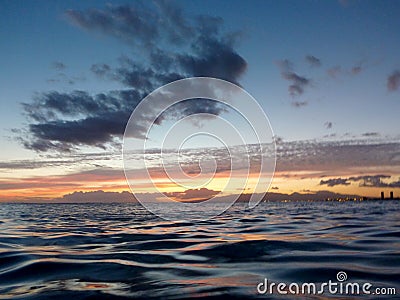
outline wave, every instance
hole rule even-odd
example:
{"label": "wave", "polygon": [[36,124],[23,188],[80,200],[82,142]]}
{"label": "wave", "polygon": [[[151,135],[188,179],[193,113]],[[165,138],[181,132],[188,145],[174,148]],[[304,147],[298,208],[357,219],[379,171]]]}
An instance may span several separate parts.
{"label": "wave", "polygon": [[[171,298],[175,299],[196,298],[257,298],[256,285],[265,278],[278,282],[324,282],[336,279],[336,274],[340,271],[346,272],[350,281],[369,282],[377,286],[395,286],[399,293],[400,261],[399,226],[400,202],[393,201],[381,202],[370,201],[353,203],[313,202],[264,203],[249,211],[237,204],[224,214],[213,219],[196,223],[165,221],[155,217],[136,204],[53,204],[1,204],[0,209],[0,299],[22,298],[27,299],[106,299],[141,298],[146,299]],[[281,299],[281,295],[269,295]]]}

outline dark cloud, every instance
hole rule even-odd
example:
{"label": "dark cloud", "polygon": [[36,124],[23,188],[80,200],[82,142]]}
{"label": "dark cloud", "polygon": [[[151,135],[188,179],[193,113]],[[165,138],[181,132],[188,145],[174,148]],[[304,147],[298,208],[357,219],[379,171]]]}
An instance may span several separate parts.
{"label": "dark cloud", "polygon": [[345,178],[337,178],[325,180],[320,180],[320,185],[326,185],[331,187],[339,185],[349,185],[353,182],[360,182],[359,185],[361,187],[381,187],[383,188],[387,187],[392,188],[396,188],[400,187],[400,180],[387,183],[382,181],[382,179],[388,179],[392,177],[389,175],[366,175],[362,176]]}
{"label": "dark cloud", "polygon": [[333,125],[333,123],[329,121],[328,121],[324,123],[325,128],[327,129],[331,129]]}
{"label": "dark cloud", "polygon": [[322,180],[320,181],[320,185],[326,185],[332,187],[338,185],[350,185],[349,179],[345,178],[345,179],[340,178],[336,178],[334,179]]}
{"label": "dark cloud", "polygon": [[99,64],[95,64],[91,66],[90,70],[96,75],[100,77],[103,77],[108,74],[111,70],[111,67],[107,64],[101,63]]}
{"label": "dark cloud", "polygon": [[290,104],[292,104],[292,106],[299,108],[305,106],[309,105],[308,104],[308,102],[306,101],[294,101]]}
{"label": "dark cloud", "polygon": [[360,66],[355,66],[351,69],[351,73],[354,75],[355,75],[359,74],[362,70],[362,67]]}
{"label": "dark cloud", "polygon": [[304,90],[304,89],[310,82],[310,80],[293,72],[289,72],[289,73],[282,74],[284,78],[292,83],[289,87],[288,89],[291,96],[295,96],[303,94]]}
{"label": "dark cloud", "polygon": [[282,72],[287,72],[293,69],[293,63],[291,61],[287,59],[282,59],[284,60],[280,60],[276,62],[276,63]]}
{"label": "dark cloud", "polygon": [[166,193],[165,192],[166,196],[174,198],[178,200],[187,201],[200,200],[204,201],[209,199],[221,192],[205,188],[201,188],[199,189],[190,189],[186,190],[183,192],[176,192]]}
{"label": "dark cloud", "polygon": [[56,62],[53,62],[51,66],[53,66],[51,67],[58,71],[62,71],[62,70],[66,69],[66,65],[62,62],[58,61],[54,61]]}
{"label": "dark cloud", "polygon": [[320,67],[322,64],[320,60],[321,59],[319,59],[312,55],[307,55],[305,58],[306,62],[312,67]]}
{"label": "dark cloud", "polygon": [[365,132],[367,133],[363,133],[362,136],[367,137],[376,137],[380,135],[378,132]]}
{"label": "dark cloud", "polygon": [[[101,78],[120,82],[127,89],[92,95],[84,91],[75,91],[68,93],[62,93],[55,91],[36,94],[32,102],[23,104],[24,110],[30,121],[27,130],[29,138],[23,137],[23,143],[26,148],[41,151],[54,149],[66,151],[84,146],[105,147],[122,136],[130,114],[141,99],[155,89],[165,84],[178,79],[196,76],[206,76],[220,78],[237,84],[248,64],[234,49],[239,34],[222,31],[223,22],[221,18],[205,16],[188,16],[178,7],[169,2],[160,1],[156,2],[137,2],[130,6],[124,5],[118,6],[110,5],[103,9],[92,9],[84,11],[70,10],[66,12],[67,19],[73,24],[90,32],[98,32],[118,39],[129,44],[135,53],[141,53],[139,57],[121,57],[117,66],[100,63],[92,65],[91,71]],[[198,99],[183,103],[173,111],[175,117],[193,113],[206,112],[217,115],[224,111],[216,102]],[[307,84],[306,80],[294,74],[288,74],[288,80],[302,89]],[[144,138],[144,128],[137,128],[136,136]],[[163,121],[165,117],[159,117],[158,124]]]}
{"label": "dark cloud", "polygon": [[24,110],[30,120],[36,121],[28,126],[31,139],[24,139],[23,143],[26,148],[41,151],[52,149],[64,150],[68,151],[78,146],[85,145],[103,147],[105,143],[112,141],[114,137],[122,137],[128,119],[130,115],[131,108],[136,106],[142,98],[143,95],[134,90],[127,90],[123,91],[115,91],[107,93],[101,93],[93,96],[84,91],[75,91],[71,93],[60,93],[55,91],[36,95],[32,103],[23,103]]}
{"label": "dark cloud", "polygon": [[[135,7],[126,5],[122,6],[109,6],[103,10],[97,9],[91,9],[86,11],[68,10],[66,13],[67,18],[74,24],[84,29],[98,31],[106,35],[112,36],[130,43],[140,43],[141,46],[151,47],[156,42],[157,38],[161,35],[160,31],[162,27],[157,26],[157,22],[153,22],[159,18],[157,13],[149,9],[138,3]],[[169,35],[172,33],[166,31]]]}
{"label": "dark cloud", "polygon": [[78,82],[82,82],[86,80],[85,76],[72,76],[74,77],[69,76],[62,72],[59,72],[52,78],[47,79],[46,82],[48,83],[55,84],[59,84],[57,83],[72,85]]}
{"label": "dark cloud", "polygon": [[387,87],[389,91],[395,91],[399,89],[400,87],[400,71],[397,70],[392,73],[392,74],[388,76],[387,81]]}
{"label": "dark cloud", "polygon": [[386,182],[382,182],[382,179],[387,179],[392,177],[388,175],[366,175],[368,176],[350,177],[349,180],[354,181],[361,181],[359,185],[362,187],[387,187],[396,188],[400,187],[400,180],[387,183]]}
{"label": "dark cloud", "polygon": [[278,60],[277,64],[281,71],[281,76],[286,80],[290,82],[290,84],[288,87],[289,94],[292,96],[298,96],[303,94],[304,93],[304,89],[311,83],[310,79],[307,78],[303,76],[299,75],[293,71],[293,64],[287,59],[279,61]]}
{"label": "dark cloud", "polygon": [[118,202],[137,202],[136,198],[131,193],[127,191],[119,192],[107,192],[100,190],[96,191],[92,191],[86,192],[79,191],[67,194],[60,198],[53,199],[52,202],[65,203],[89,203],[97,202],[95,203]]}

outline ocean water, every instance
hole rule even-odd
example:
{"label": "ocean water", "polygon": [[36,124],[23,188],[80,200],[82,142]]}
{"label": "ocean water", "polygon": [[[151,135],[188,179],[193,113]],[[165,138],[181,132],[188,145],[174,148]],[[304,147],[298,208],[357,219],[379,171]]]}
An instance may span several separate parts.
{"label": "ocean water", "polygon": [[[338,272],[346,272],[348,282],[369,282],[375,287],[396,287],[397,296],[340,296],[327,294],[300,296],[304,298],[319,299],[338,297],[342,299],[361,297],[375,299],[400,297],[400,201],[365,201],[361,202],[293,202],[263,203],[252,210],[244,210],[242,205],[237,205],[225,213],[211,220],[197,223],[165,221],[154,216],[136,204],[0,204],[0,299],[123,299],[128,297],[150,299],[220,298],[227,299],[260,298],[292,299],[293,295],[259,294],[256,286],[266,278],[274,282],[297,283],[310,282],[319,283],[335,280]],[[205,205],[203,209],[213,209]]]}

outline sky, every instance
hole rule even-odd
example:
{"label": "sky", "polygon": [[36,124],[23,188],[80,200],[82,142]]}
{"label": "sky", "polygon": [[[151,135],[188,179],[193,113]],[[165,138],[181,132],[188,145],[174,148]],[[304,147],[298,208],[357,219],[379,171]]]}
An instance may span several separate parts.
{"label": "sky", "polygon": [[[121,151],[124,129],[131,113],[141,100],[156,88],[178,79],[197,76],[215,77],[240,85],[256,99],[268,117],[275,136],[277,155],[275,175],[269,189],[269,193],[315,193],[319,191],[376,197],[383,191],[400,196],[400,136],[398,123],[400,108],[400,17],[400,3],[395,1],[152,1],[39,1],[4,1],[0,2],[2,14],[0,21],[1,52],[0,61],[0,125],[1,133],[0,170],[0,201],[14,201],[83,198],[78,192],[109,192],[111,197],[125,200],[129,187],[124,176]],[[209,145],[209,140],[193,144],[199,150],[183,152],[187,170],[195,173],[200,161],[212,156],[221,166],[210,183],[184,188],[169,183],[156,164],[152,166],[159,189],[177,199],[198,199],[219,194],[238,193],[239,189],[223,190],[228,179],[226,153],[220,149],[201,149],[200,145]],[[192,113],[205,112],[230,119],[226,109],[209,101],[196,99],[176,108],[171,112],[176,119]],[[136,169],[134,175],[138,193],[151,193],[143,169]],[[254,190],[257,170],[251,169],[246,192],[265,192],[268,186]],[[177,120],[165,118],[154,128],[166,128]],[[240,176],[247,176],[244,168],[239,167]],[[159,158],[156,153],[149,157],[155,161]],[[94,194],[86,193],[91,201]]]}

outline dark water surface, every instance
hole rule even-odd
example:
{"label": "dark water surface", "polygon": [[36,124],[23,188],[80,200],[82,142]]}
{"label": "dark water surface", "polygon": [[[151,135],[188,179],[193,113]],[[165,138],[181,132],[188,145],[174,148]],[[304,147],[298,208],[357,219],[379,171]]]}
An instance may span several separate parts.
{"label": "dark water surface", "polygon": [[[226,213],[209,221],[197,223],[164,221],[155,217],[136,204],[0,204],[0,299],[109,299],[130,297],[148,299],[177,299],[194,297],[258,298],[271,298],[271,295],[258,295],[256,287],[264,278],[276,282],[313,282],[318,283],[336,280],[336,274],[340,271],[346,272],[349,282],[370,282],[375,287],[395,287],[400,298],[400,201],[365,201],[360,202],[315,202],[263,203],[253,210],[245,212],[241,206],[236,206]],[[290,299],[294,296],[273,295],[278,299]],[[331,296],[325,294],[311,297],[319,300]],[[381,297],[357,296],[361,298],[385,298]]]}

